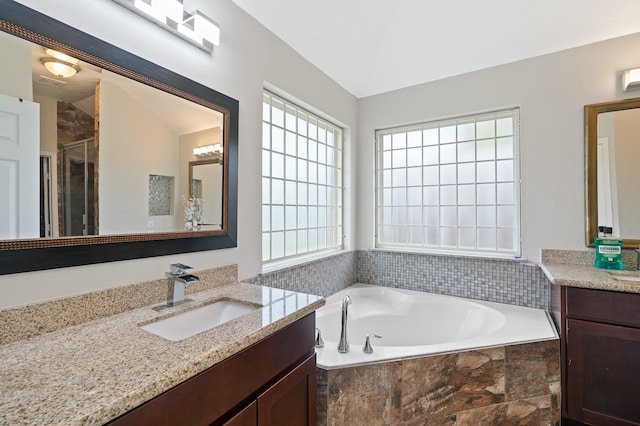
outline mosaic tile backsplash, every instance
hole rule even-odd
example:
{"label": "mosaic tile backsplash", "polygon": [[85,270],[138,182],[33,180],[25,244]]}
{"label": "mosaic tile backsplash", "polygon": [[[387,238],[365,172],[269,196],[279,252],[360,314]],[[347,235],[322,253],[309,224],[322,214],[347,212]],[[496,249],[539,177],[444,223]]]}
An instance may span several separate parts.
{"label": "mosaic tile backsplash", "polygon": [[257,276],[247,281],[256,284],[315,294],[327,297],[357,282],[361,283],[421,291],[543,309],[549,309],[549,289],[550,283],[540,268],[536,264],[515,260],[476,258],[383,251],[377,250],[348,252],[317,261]]}

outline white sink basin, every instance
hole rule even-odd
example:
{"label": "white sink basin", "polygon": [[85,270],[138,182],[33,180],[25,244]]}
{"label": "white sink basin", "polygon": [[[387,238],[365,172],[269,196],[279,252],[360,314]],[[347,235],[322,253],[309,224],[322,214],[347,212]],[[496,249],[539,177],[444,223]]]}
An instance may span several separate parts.
{"label": "white sink basin", "polygon": [[143,329],[171,341],[178,341],[190,337],[234,319],[259,308],[258,307],[237,302],[224,300],[217,302],[148,324],[140,327]]}

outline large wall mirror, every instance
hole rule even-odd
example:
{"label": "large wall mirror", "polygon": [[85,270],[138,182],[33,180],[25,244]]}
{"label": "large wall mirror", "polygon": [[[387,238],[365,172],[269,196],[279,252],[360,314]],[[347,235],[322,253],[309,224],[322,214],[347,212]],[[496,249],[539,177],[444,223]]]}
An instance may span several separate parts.
{"label": "large wall mirror", "polygon": [[12,273],[223,248],[236,246],[237,222],[238,104],[236,100],[158,66],[10,0],[0,0],[0,49],[3,59],[0,95],[0,274]]}
{"label": "large wall mirror", "polygon": [[640,98],[588,105],[585,106],[586,213],[586,245],[592,248],[600,226],[612,227],[614,236],[623,238],[623,248],[638,248],[640,244],[640,169],[638,162],[640,158]]}

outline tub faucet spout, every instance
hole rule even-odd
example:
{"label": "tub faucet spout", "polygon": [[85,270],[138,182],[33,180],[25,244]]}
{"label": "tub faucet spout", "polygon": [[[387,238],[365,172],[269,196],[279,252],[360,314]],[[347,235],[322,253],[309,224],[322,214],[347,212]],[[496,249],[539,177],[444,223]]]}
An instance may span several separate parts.
{"label": "tub faucet spout", "polygon": [[347,338],[347,324],[348,306],[352,303],[349,295],[346,295],[343,300],[342,305],[342,311],[341,334],[340,339],[338,347],[338,352],[343,353],[347,353],[349,350],[349,346]]}

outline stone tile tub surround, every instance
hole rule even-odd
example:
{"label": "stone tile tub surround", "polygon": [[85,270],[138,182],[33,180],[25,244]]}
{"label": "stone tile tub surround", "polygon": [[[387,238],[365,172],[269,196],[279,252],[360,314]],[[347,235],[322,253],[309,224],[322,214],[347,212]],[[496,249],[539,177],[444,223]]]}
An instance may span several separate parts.
{"label": "stone tile tub surround", "polygon": [[375,250],[342,253],[328,258],[260,275],[246,281],[251,283],[320,295],[327,297],[356,283],[362,283],[455,296],[543,309],[548,309],[549,291],[550,282],[538,265],[518,259],[496,259]]}
{"label": "stone tile tub surround", "polygon": [[[161,278],[157,280],[147,281],[70,297],[19,307],[0,310],[0,344],[12,342],[50,332],[96,319],[106,317],[141,307],[166,301],[167,293],[167,278]],[[192,272],[200,278],[200,283],[184,287],[187,295],[217,287],[238,282],[238,269],[236,264]]]}
{"label": "stone tile tub surround", "polygon": [[365,418],[368,425],[485,425],[503,424],[558,425],[560,418],[560,382],[559,339],[491,348],[333,370],[318,369],[318,425],[361,424]]}

